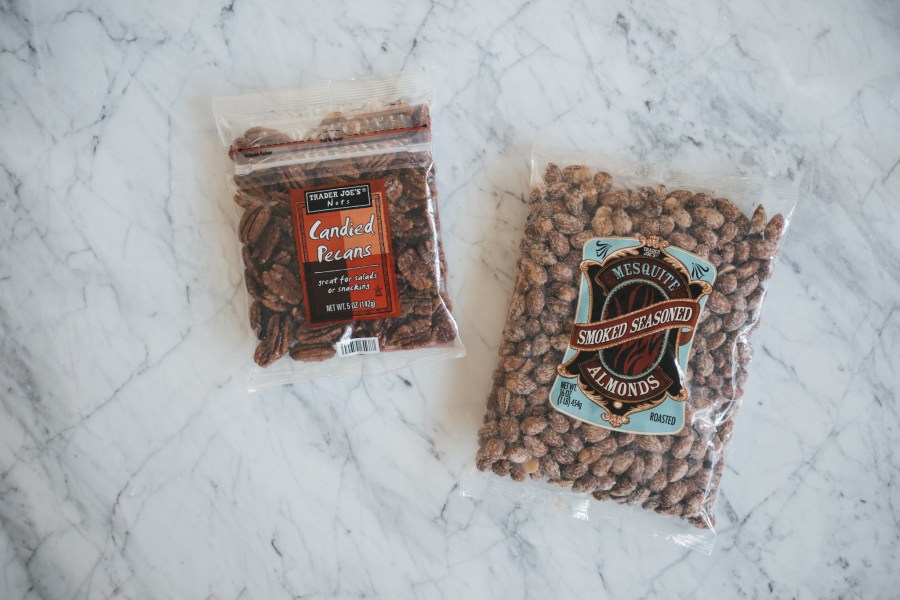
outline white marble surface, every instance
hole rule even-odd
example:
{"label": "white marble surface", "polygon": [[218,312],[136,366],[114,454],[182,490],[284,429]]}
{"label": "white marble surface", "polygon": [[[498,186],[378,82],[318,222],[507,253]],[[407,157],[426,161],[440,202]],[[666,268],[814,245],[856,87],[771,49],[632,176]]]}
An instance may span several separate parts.
{"label": "white marble surface", "polygon": [[[0,0],[0,558],[0,599],[91,598],[217,599],[354,597],[895,598],[900,550],[900,417],[897,396],[900,343],[900,161],[900,5],[889,0],[778,2],[475,2],[199,2],[188,0],[145,3]],[[528,147],[535,139],[690,167],[820,164],[822,176],[814,197],[798,210],[769,298],[748,389],[720,495],[718,547],[710,558],[614,528],[458,496],[458,479],[473,457],[475,436],[496,353],[524,211]],[[436,131],[442,217],[451,277],[468,358],[358,382],[306,385],[248,394],[242,386],[248,355],[232,218],[209,101],[212,94],[417,68],[433,65],[439,83]]]}

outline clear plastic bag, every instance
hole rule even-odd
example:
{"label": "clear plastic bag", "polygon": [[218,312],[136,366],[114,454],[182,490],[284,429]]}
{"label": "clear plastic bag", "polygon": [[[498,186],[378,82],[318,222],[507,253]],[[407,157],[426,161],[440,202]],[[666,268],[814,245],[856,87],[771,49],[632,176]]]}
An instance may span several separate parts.
{"label": "clear plastic bag", "polygon": [[533,151],[530,209],[497,365],[479,437],[476,467],[464,475],[462,495],[505,499],[546,508],[563,508],[580,519],[605,518],[667,539],[709,554],[715,539],[714,507],[724,466],[723,451],[731,437],[752,354],[750,335],[757,325],[768,280],[801,186],[789,180],[693,176],[595,154],[539,149]]}
{"label": "clear plastic bag", "polygon": [[464,356],[446,285],[447,269],[441,244],[431,132],[432,85],[427,75],[402,75],[394,77],[324,83],[300,88],[213,98],[213,108],[221,140],[229,155],[229,185],[240,214],[237,228],[244,262],[250,324],[259,341],[247,384],[252,389],[325,376],[347,376],[383,372],[423,361]]}

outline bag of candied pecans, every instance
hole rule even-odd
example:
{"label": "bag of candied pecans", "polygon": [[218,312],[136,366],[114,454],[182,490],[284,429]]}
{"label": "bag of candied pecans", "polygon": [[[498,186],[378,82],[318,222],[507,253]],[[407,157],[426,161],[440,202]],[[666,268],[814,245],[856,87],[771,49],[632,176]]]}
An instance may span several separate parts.
{"label": "bag of candied pecans", "polygon": [[753,352],[750,337],[758,322],[767,284],[799,191],[791,182],[678,174],[604,156],[541,149],[533,151],[530,204],[513,293],[478,442],[476,467],[492,475],[466,474],[463,495],[505,497],[519,502],[571,509],[579,518],[600,517],[635,526],[694,549],[710,553],[715,539],[714,507],[724,466],[723,450],[730,440]]}
{"label": "bag of candied pecans", "polygon": [[221,140],[228,153],[228,185],[240,213],[237,230],[241,245],[250,326],[257,340],[247,385],[252,389],[323,376],[345,376],[384,372],[427,360],[464,356],[446,285],[447,268],[441,243],[431,131],[432,85],[428,75],[399,75],[213,98],[213,108]]}

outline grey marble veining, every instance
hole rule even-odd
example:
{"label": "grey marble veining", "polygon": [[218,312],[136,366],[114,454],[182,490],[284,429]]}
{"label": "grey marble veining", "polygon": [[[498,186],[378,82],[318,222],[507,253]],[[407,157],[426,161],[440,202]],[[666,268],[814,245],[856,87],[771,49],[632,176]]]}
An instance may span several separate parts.
{"label": "grey marble veining", "polygon": [[[724,3],[710,2],[349,3],[63,2],[0,0],[0,542],[0,598],[20,599],[105,598],[482,597],[895,598],[900,538],[900,422],[896,390],[900,381],[900,209],[900,6],[888,0]],[[474,458],[475,437],[496,354],[525,210],[529,146],[535,141],[612,153],[687,170],[796,173],[814,163],[820,174],[812,197],[797,210],[770,292],[718,507],[719,539],[711,558],[614,527],[458,496],[459,477]],[[435,120],[442,223],[467,358],[359,381],[315,383],[248,394],[242,385],[249,355],[234,227],[209,101],[212,94],[422,68],[434,68],[439,102]]]}

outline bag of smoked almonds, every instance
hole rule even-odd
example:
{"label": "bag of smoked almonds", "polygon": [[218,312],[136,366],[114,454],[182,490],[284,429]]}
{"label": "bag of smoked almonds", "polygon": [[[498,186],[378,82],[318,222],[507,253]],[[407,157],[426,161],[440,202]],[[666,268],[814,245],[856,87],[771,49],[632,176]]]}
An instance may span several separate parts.
{"label": "bag of smoked almonds", "polygon": [[600,517],[644,530],[709,554],[715,538],[714,506],[724,465],[722,452],[730,440],[753,352],[750,336],[758,324],[764,295],[799,191],[791,182],[734,177],[702,177],[660,171],[650,166],[596,155],[537,149],[533,153],[529,211],[496,369],[478,439],[477,470],[466,474],[461,493],[475,497],[505,497],[516,502],[569,508],[580,518]]}
{"label": "bag of smoked almonds", "polygon": [[384,372],[423,361],[464,356],[446,285],[447,271],[440,235],[431,124],[432,86],[429,76],[412,74],[310,85],[305,87],[213,98],[213,109],[221,140],[228,152],[228,187],[241,214],[236,228],[241,245],[250,326],[257,340],[247,386],[253,389],[325,376],[348,376]]}

